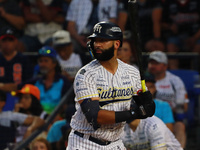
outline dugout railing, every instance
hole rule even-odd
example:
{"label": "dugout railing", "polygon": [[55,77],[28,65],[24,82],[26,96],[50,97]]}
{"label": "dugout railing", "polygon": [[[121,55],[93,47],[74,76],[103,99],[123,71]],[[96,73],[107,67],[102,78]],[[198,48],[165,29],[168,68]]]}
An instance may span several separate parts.
{"label": "dugout railing", "polygon": [[[166,56],[167,55],[169,59],[176,59],[180,60],[180,61],[183,65],[179,68],[182,69],[189,69],[198,71],[200,69],[199,66],[200,68],[199,61],[200,55],[196,52],[166,52]],[[29,57],[33,63],[34,64],[38,63],[37,62],[37,58],[38,54],[37,52],[23,52],[23,54]],[[148,61],[148,58],[150,53],[146,52],[144,52],[142,53],[144,64],[143,62],[145,69]]]}

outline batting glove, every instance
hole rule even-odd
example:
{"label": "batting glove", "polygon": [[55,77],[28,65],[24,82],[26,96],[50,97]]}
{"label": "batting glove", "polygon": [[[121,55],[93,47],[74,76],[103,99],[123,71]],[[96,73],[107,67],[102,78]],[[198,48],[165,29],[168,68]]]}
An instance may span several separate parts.
{"label": "batting glove", "polygon": [[151,91],[147,91],[145,92],[138,93],[140,94],[138,95],[133,96],[133,99],[138,106],[140,111],[140,114],[138,115],[144,116],[140,118],[142,119],[153,116],[155,112],[155,104],[153,100],[152,95],[150,92]]}

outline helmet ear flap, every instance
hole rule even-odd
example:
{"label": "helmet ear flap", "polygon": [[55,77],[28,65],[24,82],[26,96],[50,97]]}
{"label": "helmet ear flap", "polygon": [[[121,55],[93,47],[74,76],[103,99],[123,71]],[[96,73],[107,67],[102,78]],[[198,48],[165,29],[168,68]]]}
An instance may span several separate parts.
{"label": "helmet ear flap", "polygon": [[91,40],[87,42],[87,48],[92,58],[93,60],[94,58],[94,53],[93,55],[94,49],[94,40],[92,38]]}

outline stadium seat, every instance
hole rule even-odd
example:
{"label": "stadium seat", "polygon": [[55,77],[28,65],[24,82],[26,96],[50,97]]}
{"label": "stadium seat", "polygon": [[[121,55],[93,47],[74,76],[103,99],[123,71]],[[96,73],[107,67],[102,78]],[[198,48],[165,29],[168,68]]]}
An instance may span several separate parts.
{"label": "stadium seat", "polygon": [[[200,94],[200,82],[199,75],[198,71],[192,70],[184,70],[178,69],[180,70],[168,70],[172,73],[180,77],[184,83],[188,94],[188,97],[190,101],[188,106],[188,110],[186,114],[187,122],[187,126],[195,125],[194,124],[196,120],[194,119],[197,118],[198,118],[199,110],[199,106],[198,101]],[[196,111],[198,112],[195,112]]]}

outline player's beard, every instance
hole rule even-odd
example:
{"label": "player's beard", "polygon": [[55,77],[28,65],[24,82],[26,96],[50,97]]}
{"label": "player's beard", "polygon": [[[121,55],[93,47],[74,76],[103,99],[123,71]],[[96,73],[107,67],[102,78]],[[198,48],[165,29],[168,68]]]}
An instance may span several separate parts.
{"label": "player's beard", "polygon": [[94,56],[97,60],[102,61],[107,61],[111,59],[114,55],[114,44],[113,46],[107,49],[102,50],[102,53],[96,53],[96,50],[94,50]]}

